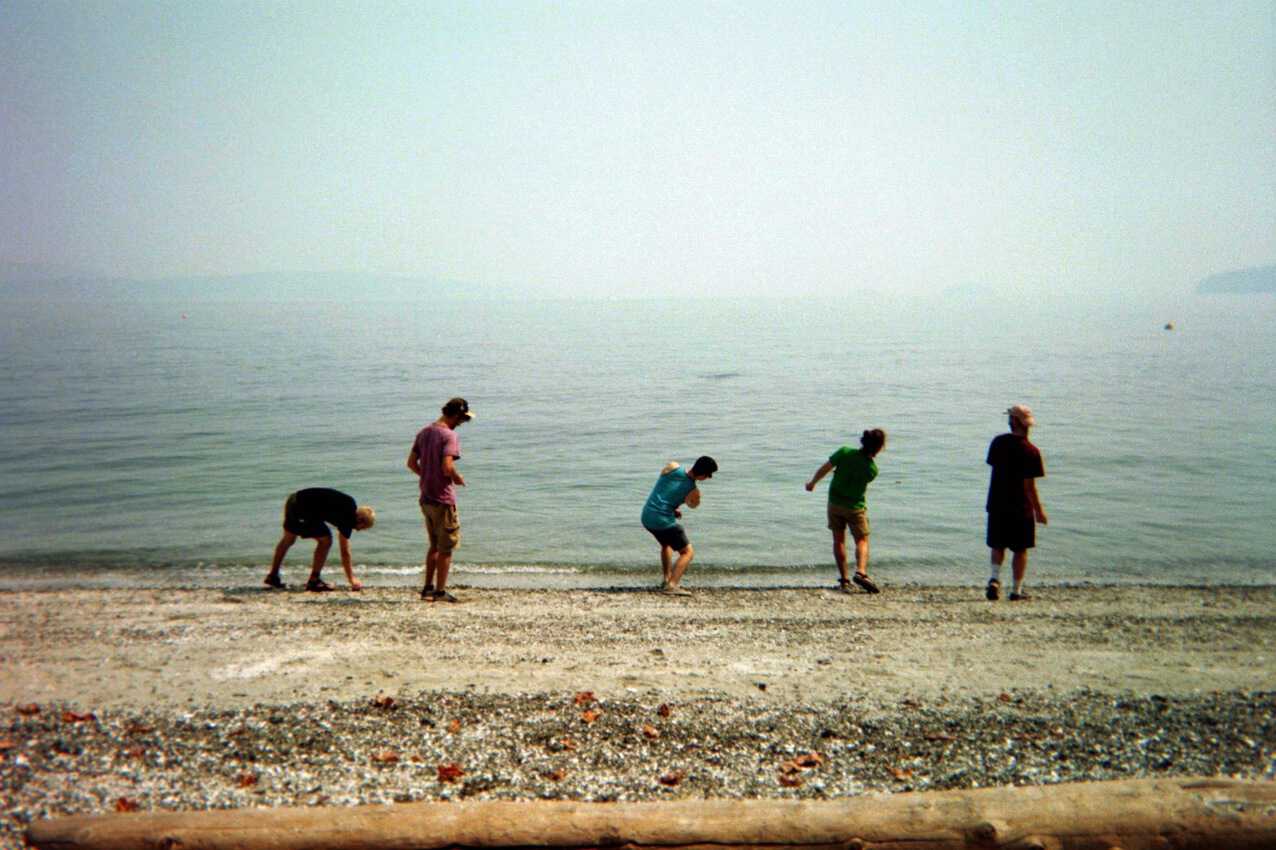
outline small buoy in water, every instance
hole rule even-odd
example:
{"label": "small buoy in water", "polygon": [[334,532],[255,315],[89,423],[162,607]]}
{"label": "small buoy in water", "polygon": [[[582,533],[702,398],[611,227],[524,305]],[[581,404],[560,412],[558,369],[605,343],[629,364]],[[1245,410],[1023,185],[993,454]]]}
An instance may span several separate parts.
{"label": "small buoy in water", "polygon": [[1164,325],[1164,329],[1168,331],[1170,330],[1174,330],[1175,326],[1172,321],[1168,322]]}

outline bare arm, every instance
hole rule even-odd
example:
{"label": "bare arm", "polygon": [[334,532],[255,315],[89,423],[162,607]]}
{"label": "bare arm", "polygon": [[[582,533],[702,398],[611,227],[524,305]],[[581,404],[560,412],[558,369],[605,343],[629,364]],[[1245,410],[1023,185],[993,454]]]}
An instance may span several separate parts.
{"label": "bare arm", "polygon": [[444,475],[450,479],[456,486],[465,486],[465,481],[455,466],[453,457],[449,455],[444,455],[443,460],[443,469]]}
{"label": "bare arm", "polygon": [[406,465],[412,472],[420,477],[421,471],[415,445],[410,451],[407,457]]}
{"label": "bare arm", "polygon": [[354,577],[353,570],[352,558],[349,539],[343,535],[338,533],[339,546],[343,569],[352,590],[356,591],[362,589],[363,585]]}
{"label": "bare arm", "polygon": [[805,488],[808,492],[812,492],[819,481],[835,468],[830,462],[825,462],[816,472],[812,478],[806,483]]}
{"label": "bare arm", "polygon": [[1048,518],[1040,501],[1035,484],[1035,479],[1031,478],[1024,479],[1024,492],[1033,510],[1035,519],[1037,523],[1044,525],[1048,525]]}
{"label": "bare arm", "polygon": [[686,500],[686,505],[693,510],[699,506],[701,499],[701,495],[698,488],[693,488],[688,494]]}

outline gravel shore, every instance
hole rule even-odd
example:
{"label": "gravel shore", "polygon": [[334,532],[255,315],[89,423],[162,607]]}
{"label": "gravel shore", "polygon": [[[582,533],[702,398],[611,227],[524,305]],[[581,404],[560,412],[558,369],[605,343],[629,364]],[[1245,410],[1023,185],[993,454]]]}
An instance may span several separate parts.
{"label": "gravel shore", "polygon": [[870,599],[815,591],[707,591],[683,601],[644,593],[467,591],[462,606],[413,604],[407,589],[359,595],[204,591],[25,592],[0,594],[0,846],[21,847],[20,833],[31,820],[65,814],[292,805],[338,805],[466,798],[628,800],[716,797],[826,797],[922,790],[1185,774],[1271,778],[1276,767],[1276,684],[1271,664],[1276,588],[1055,588],[1028,605],[981,604],[970,588],[899,588]]}

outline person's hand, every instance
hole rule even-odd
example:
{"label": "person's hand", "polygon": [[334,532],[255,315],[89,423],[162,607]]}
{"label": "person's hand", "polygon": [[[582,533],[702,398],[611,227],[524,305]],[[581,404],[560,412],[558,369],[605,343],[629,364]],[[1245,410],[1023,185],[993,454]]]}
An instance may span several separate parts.
{"label": "person's hand", "polygon": [[350,583],[351,590],[356,592],[362,590],[363,585],[360,581],[356,580],[352,580]]}
{"label": "person's hand", "polygon": [[1040,524],[1044,525],[1048,525],[1048,517],[1043,509],[1038,509],[1036,513],[1036,521]]}
{"label": "person's hand", "polygon": [[805,485],[805,490],[808,492],[813,492],[816,486],[814,481],[808,481]]}
{"label": "person's hand", "polygon": [[679,519],[683,516],[680,509],[675,509],[673,513],[675,517]]}

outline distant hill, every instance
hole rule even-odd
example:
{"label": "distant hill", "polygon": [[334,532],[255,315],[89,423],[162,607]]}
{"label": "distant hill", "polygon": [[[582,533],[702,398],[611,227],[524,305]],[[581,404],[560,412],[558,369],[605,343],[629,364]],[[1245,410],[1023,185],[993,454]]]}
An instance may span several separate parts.
{"label": "distant hill", "polygon": [[10,272],[9,266],[0,266],[0,295],[36,298],[65,298],[74,299],[121,298],[134,300],[186,301],[248,300],[263,301],[319,300],[324,301],[383,300],[414,300],[433,297],[460,298],[480,298],[503,297],[511,293],[502,290],[458,281],[383,274],[290,272],[170,278],[143,280],[95,277],[74,274],[62,275]]}
{"label": "distant hill", "polygon": [[1206,278],[1197,285],[1198,294],[1227,294],[1276,293],[1276,265],[1268,265],[1221,273]]}

